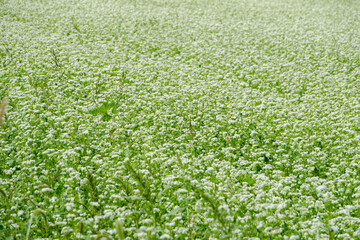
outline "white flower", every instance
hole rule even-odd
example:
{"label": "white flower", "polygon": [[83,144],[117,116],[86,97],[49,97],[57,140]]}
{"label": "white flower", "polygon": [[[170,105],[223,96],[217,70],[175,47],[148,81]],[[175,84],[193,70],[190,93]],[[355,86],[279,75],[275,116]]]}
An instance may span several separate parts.
{"label": "white flower", "polygon": [[160,236],[160,239],[171,239],[170,235],[166,234],[164,234]]}

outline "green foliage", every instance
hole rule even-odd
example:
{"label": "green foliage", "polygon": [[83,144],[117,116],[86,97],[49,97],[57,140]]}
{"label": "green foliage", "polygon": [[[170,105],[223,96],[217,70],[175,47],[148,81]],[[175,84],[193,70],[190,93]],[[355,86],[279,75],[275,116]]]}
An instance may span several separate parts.
{"label": "green foliage", "polygon": [[41,1],[0,0],[0,192],[0,239],[300,239],[359,239],[360,210],[359,87],[359,23],[360,1],[322,0],[318,1],[268,0],[211,1],[155,0],[87,0]]}
{"label": "green foliage", "polygon": [[115,102],[108,103],[106,102],[104,103],[98,107],[96,107],[90,110],[89,113],[93,115],[99,115],[103,116],[101,118],[102,121],[107,121],[111,120],[112,116],[112,115],[109,114],[116,114],[117,112],[118,104]]}

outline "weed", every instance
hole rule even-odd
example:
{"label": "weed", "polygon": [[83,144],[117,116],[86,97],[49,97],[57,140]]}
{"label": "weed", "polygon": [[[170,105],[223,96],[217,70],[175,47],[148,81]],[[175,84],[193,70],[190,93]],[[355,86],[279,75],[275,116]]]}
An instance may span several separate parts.
{"label": "weed", "polygon": [[47,219],[46,212],[41,209],[37,209],[32,212],[30,219],[28,223],[28,228],[26,236],[26,239],[28,240],[30,236],[31,227],[33,220],[33,218],[37,216],[41,216],[44,222],[44,227],[46,234],[48,231],[48,224]]}
{"label": "weed", "polygon": [[115,226],[116,232],[119,240],[124,240],[125,238],[124,232],[123,223],[121,220],[117,220],[117,222],[116,220],[114,224]]}

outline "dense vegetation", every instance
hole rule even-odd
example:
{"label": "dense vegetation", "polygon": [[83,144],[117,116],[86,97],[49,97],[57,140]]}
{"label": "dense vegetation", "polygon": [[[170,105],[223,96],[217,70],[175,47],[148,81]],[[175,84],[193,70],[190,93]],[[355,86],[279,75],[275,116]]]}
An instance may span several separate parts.
{"label": "dense vegetation", "polygon": [[360,0],[225,0],[0,0],[0,99],[9,99],[3,123],[0,127],[0,239],[360,239],[360,233],[360,102]]}

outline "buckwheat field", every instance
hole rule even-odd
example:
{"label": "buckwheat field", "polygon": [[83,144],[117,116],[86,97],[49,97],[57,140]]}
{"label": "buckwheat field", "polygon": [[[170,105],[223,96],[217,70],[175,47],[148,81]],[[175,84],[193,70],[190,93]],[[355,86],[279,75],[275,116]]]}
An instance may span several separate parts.
{"label": "buckwheat field", "polygon": [[360,239],[360,1],[354,0],[62,0],[0,0],[0,185],[0,239],[121,239]]}

